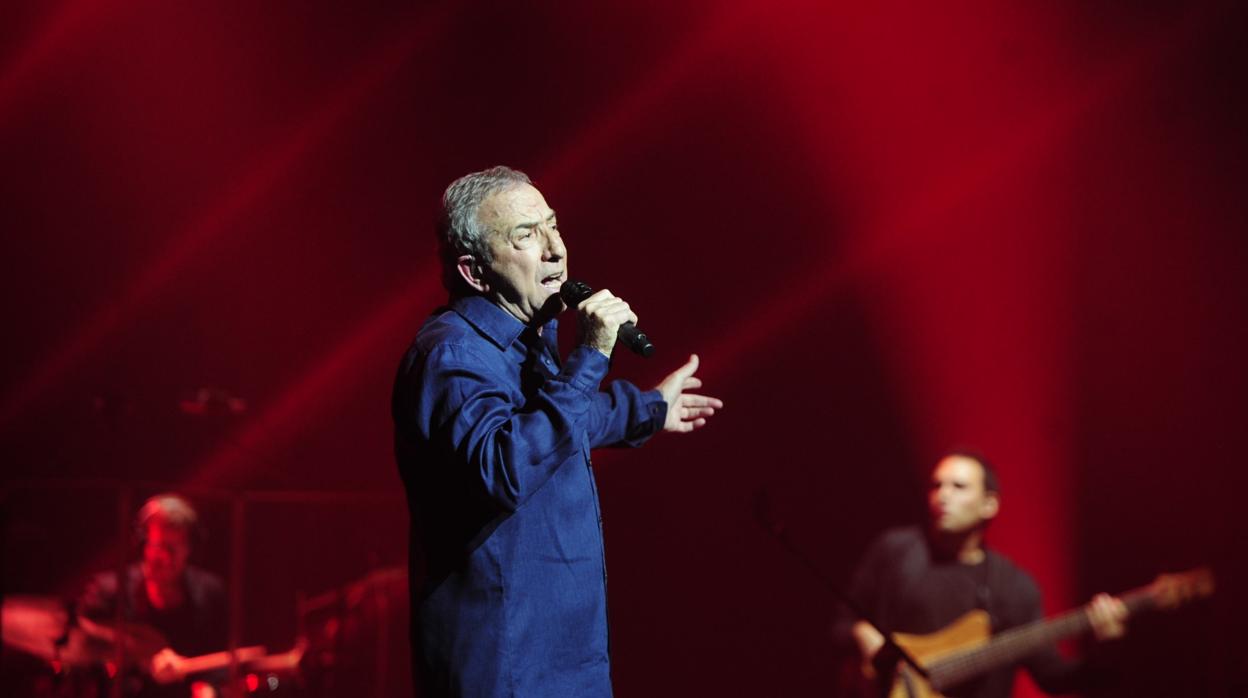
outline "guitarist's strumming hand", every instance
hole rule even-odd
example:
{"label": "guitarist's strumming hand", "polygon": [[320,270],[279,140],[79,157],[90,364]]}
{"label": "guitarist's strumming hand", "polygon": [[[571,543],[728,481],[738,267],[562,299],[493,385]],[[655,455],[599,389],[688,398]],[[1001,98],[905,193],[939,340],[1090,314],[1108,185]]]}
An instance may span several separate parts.
{"label": "guitarist's strumming hand", "polygon": [[862,661],[862,671],[865,678],[874,679],[876,674],[873,660],[885,642],[885,638],[875,627],[864,621],[859,620],[854,623],[851,629],[851,633],[857,645]]}
{"label": "guitarist's strumming hand", "polygon": [[169,647],[165,647],[152,657],[149,664],[149,673],[158,684],[168,684],[180,681],[187,675],[184,667],[186,658],[176,652]]}
{"label": "guitarist's strumming hand", "polygon": [[1087,607],[1086,612],[1094,634],[1098,641],[1102,641],[1119,638],[1125,634],[1128,611],[1126,606],[1120,599],[1101,592],[1095,596]]}

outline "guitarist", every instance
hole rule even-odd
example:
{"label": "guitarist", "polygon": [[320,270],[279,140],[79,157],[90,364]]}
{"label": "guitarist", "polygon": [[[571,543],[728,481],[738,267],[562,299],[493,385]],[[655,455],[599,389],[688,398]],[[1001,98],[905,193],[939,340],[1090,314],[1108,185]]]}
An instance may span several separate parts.
{"label": "guitarist", "polygon": [[119,590],[116,572],[105,572],[95,575],[78,601],[78,614],[87,621],[110,628],[114,625],[117,602],[122,601],[125,621],[158,631],[164,646],[151,647],[152,657],[140,669],[145,677],[126,680],[126,694],[154,698],[191,695],[212,696],[217,692],[209,683],[188,681],[183,667],[187,657],[223,650],[227,644],[226,603],[222,578],[188,563],[193,537],[202,531],[196,511],[186,499],[176,494],[166,493],[150,497],[140,509],[135,520],[135,534],[142,545],[140,562],[127,566],[123,595]]}
{"label": "guitarist", "polygon": [[[928,530],[911,527],[887,530],[870,546],[851,579],[850,596],[885,631],[926,635],[939,631],[973,609],[983,609],[990,615],[993,634],[1042,617],[1040,592],[1031,577],[1005,557],[985,546],[985,532],[1000,507],[1000,488],[992,464],[980,454],[960,451],[946,454],[933,469],[928,492]],[[838,643],[853,649],[862,661],[866,675],[891,673],[892,662],[879,654],[885,639],[873,626],[845,612],[833,626]],[[1051,646],[1021,661],[1045,693],[1067,692],[1086,682],[1087,674],[1083,663],[1066,660]],[[1091,603],[1089,615],[1097,639],[1117,638],[1125,633],[1126,608],[1120,600],[1101,593]],[[977,698],[1005,698],[1011,694],[1016,666],[1006,666],[948,691],[944,695]]]}

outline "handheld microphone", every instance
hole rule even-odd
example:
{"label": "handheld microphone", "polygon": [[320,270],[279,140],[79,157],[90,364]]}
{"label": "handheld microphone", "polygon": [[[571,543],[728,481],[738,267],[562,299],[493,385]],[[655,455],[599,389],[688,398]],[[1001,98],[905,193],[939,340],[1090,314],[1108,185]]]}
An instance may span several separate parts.
{"label": "handheld microphone", "polygon": [[[627,322],[619,327],[617,335],[617,342],[622,344],[635,353],[643,357],[649,357],[653,355],[655,348],[646,335],[631,322]],[[569,279],[562,284],[560,290],[560,296],[569,307],[575,307],[594,293],[593,289],[582,281]]]}

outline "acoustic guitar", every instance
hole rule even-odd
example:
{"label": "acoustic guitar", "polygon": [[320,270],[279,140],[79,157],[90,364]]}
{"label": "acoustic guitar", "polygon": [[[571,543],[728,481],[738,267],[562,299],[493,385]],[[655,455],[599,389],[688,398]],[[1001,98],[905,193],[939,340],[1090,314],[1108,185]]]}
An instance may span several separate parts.
{"label": "acoustic guitar", "polygon": [[[892,638],[928,673],[926,678],[902,662],[892,674],[874,682],[873,694],[890,698],[943,698],[942,692],[998,668],[1009,665],[1059,640],[1088,632],[1091,628],[1087,605],[1052,618],[1039,620],[992,636],[988,613],[982,610],[970,611],[940,631],[925,635],[895,633]],[[1202,568],[1183,573],[1161,575],[1150,585],[1129,591],[1120,597],[1131,615],[1151,610],[1170,610],[1194,599],[1210,596],[1214,588],[1213,576],[1209,569]]]}

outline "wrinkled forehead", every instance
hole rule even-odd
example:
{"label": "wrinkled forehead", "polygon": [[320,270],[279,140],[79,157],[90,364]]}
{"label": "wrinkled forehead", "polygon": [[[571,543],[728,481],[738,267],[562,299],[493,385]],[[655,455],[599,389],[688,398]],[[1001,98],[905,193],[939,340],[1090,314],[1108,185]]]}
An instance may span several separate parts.
{"label": "wrinkled forehead", "polygon": [[504,232],[524,223],[535,224],[549,219],[554,213],[540,192],[531,185],[521,183],[493,193],[482,201],[478,214],[480,222],[492,231]]}

